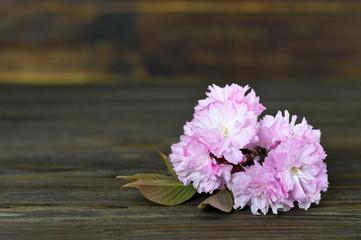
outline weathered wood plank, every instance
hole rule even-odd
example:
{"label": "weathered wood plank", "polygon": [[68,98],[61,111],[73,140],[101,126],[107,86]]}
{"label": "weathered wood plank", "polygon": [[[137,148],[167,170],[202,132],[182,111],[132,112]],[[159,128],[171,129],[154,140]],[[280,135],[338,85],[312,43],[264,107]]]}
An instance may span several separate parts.
{"label": "weathered wood plank", "polygon": [[199,1],[183,0],[82,1],[58,0],[48,1],[15,1],[0,1],[0,83],[81,84],[92,82],[103,83],[112,83],[147,82],[155,77],[162,76],[159,81],[166,82],[180,82],[186,77],[192,77],[192,81],[198,81],[221,78],[246,78],[255,81],[261,79],[311,79],[332,79],[338,81],[352,81],[361,77],[361,31],[359,31],[361,7],[360,1],[307,1],[307,5],[302,1],[237,1],[233,0],[221,1],[203,0]]}
{"label": "weathered wood plank", "polygon": [[356,239],[361,237],[361,143],[360,139],[361,95],[361,85],[357,83],[346,85],[320,83],[310,84],[291,84],[277,83],[269,84],[261,82],[252,86],[261,97],[262,103],[267,106],[267,113],[273,114],[279,109],[287,109],[293,114],[306,117],[311,124],[323,131],[322,142],[328,154],[327,161],[330,185],[320,204],[305,211],[296,208],[278,215],[255,216],[247,209],[227,215],[211,209],[201,210],[195,207],[207,196],[203,195],[179,206],[167,207],[157,205],[148,201],[138,192],[132,189],[118,190],[125,181],[113,179],[118,174],[126,175],[143,172],[166,173],[166,168],[149,144],[153,143],[168,154],[170,145],[178,140],[183,124],[192,117],[193,108],[199,98],[204,97],[205,85],[160,85],[35,87],[31,86],[0,86],[0,238],[5,239],[62,239],[66,238],[95,239],[225,239],[252,238],[297,239],[311,238],[326,239],[338,239],[343,238]]}

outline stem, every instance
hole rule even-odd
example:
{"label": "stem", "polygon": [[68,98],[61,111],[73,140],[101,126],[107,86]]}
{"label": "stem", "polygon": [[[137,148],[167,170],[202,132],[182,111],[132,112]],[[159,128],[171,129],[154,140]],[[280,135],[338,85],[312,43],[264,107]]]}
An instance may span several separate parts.
{"label": "stem", "polygon": [[236,165],[229,162],[223,157],[222,158],[218,158],[211,153],[210,152],[210,157],[214,158],[216,160],[218,164],[225,164],[232,165],[233,167],[231,173],[240,172],[245,171],[244,167],[254,165],[254,159],[259,156],[259,162],[262,163],[267,155],[268,151],[264,148],[258,146],[253,149],[241,149],[242,153],[243,153],[247,160],[243,163],[240,163]]}

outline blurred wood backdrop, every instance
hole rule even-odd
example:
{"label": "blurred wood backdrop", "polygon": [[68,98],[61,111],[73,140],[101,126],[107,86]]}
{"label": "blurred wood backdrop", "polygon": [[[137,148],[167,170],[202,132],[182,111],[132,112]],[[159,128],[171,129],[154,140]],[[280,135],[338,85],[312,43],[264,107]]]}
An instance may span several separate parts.
{"label": "blurred wood backdrop", "polygon": [[310,80],[354,81],[361,78],[361,1],[244,1],[228,0],[224,1],[206,0],[197,1],[189,0],[132,0],[128,1],[110,0],[87,1],[79,0],[0,0],[0,83],[58,83],[75,84],[92,82],[103,83],[142,83],[154,81],[166,82],[193,81],[200,81],[212,79],[285,80],[293,79]]}

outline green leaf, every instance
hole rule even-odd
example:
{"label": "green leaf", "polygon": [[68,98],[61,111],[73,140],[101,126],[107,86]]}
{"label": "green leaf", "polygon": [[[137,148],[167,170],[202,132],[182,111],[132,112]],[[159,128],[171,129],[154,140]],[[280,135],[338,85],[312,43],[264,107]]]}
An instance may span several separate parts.
{"label": "green leaf", "polygon": [[132,187],[136,188],[149,200],[159,204],[171,206],[169,205],[176,205],[184,202],[191,198],[196,192],[192,185],[184,186],[182,182],[174,179],[160,180],[140,179],[134,182],[130,182],[122,187]]}
{"label": "green leaf", "polygon": [[203,201],[204,202],[200,203],[198,207],[200,208],[204,208],[207,206],[211,206],[220,210],[224,212],[231,212],[233,205],[233,197],[230,191],[226,188],[224,190],[220,191],[219,191]]}
{"label": "green leaf", "polygon": [[155,146],[156,145],[152,145],[153,147],[158,153],[159,154],[166,165],[168,169],[169,173],[177,179],[178,179],[178,177],[176,173],[173,168],[173,166],[171,162],[169,157],[158,150]]}
{"label": "green leaf", "polygon": [[118,179],[122,179],[134,182],[135,181],[142,179],[145,180],[173,180],[174,178],[170,176],[166,176],[161,174],[134,174],[136,175],[126,176],[119,176],[115,177]]}

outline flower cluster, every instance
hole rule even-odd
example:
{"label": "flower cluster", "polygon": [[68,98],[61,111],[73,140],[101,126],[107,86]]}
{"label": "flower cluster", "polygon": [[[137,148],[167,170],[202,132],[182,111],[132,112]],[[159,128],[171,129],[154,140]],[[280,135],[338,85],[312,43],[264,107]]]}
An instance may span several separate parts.
{"label": "flower cluster", "polygon": [[199,101],[192,120],[184,125],[184,135],[180,137],[180,142],[172,145],[172,152],[169,157],[179,180],[185,185],[192,184],[199,193],[212,193],[216,190],[227,188],[233,193],[234,201],[233,209],[241,209],[249,205],[253,214],[267,213],[270,207],[275,214],[279,211],[288,211],[297,202],[298,206],[307,210],[313,202],[318,204],[321,197],[319,192],[327,190],[328,182],[325,160],[326,155],[320,143],[320,131],[312,128],[304,118],[301,123],[296,124],[297,116],[292,116],[287,112],[278,112],[276,116],[266,115],[260,120],[258,120],[265,108],[260,102],[254,91],[248,86],[242,87],[233,83],[222,88],[215,85],[210,86],[205,99]]}

